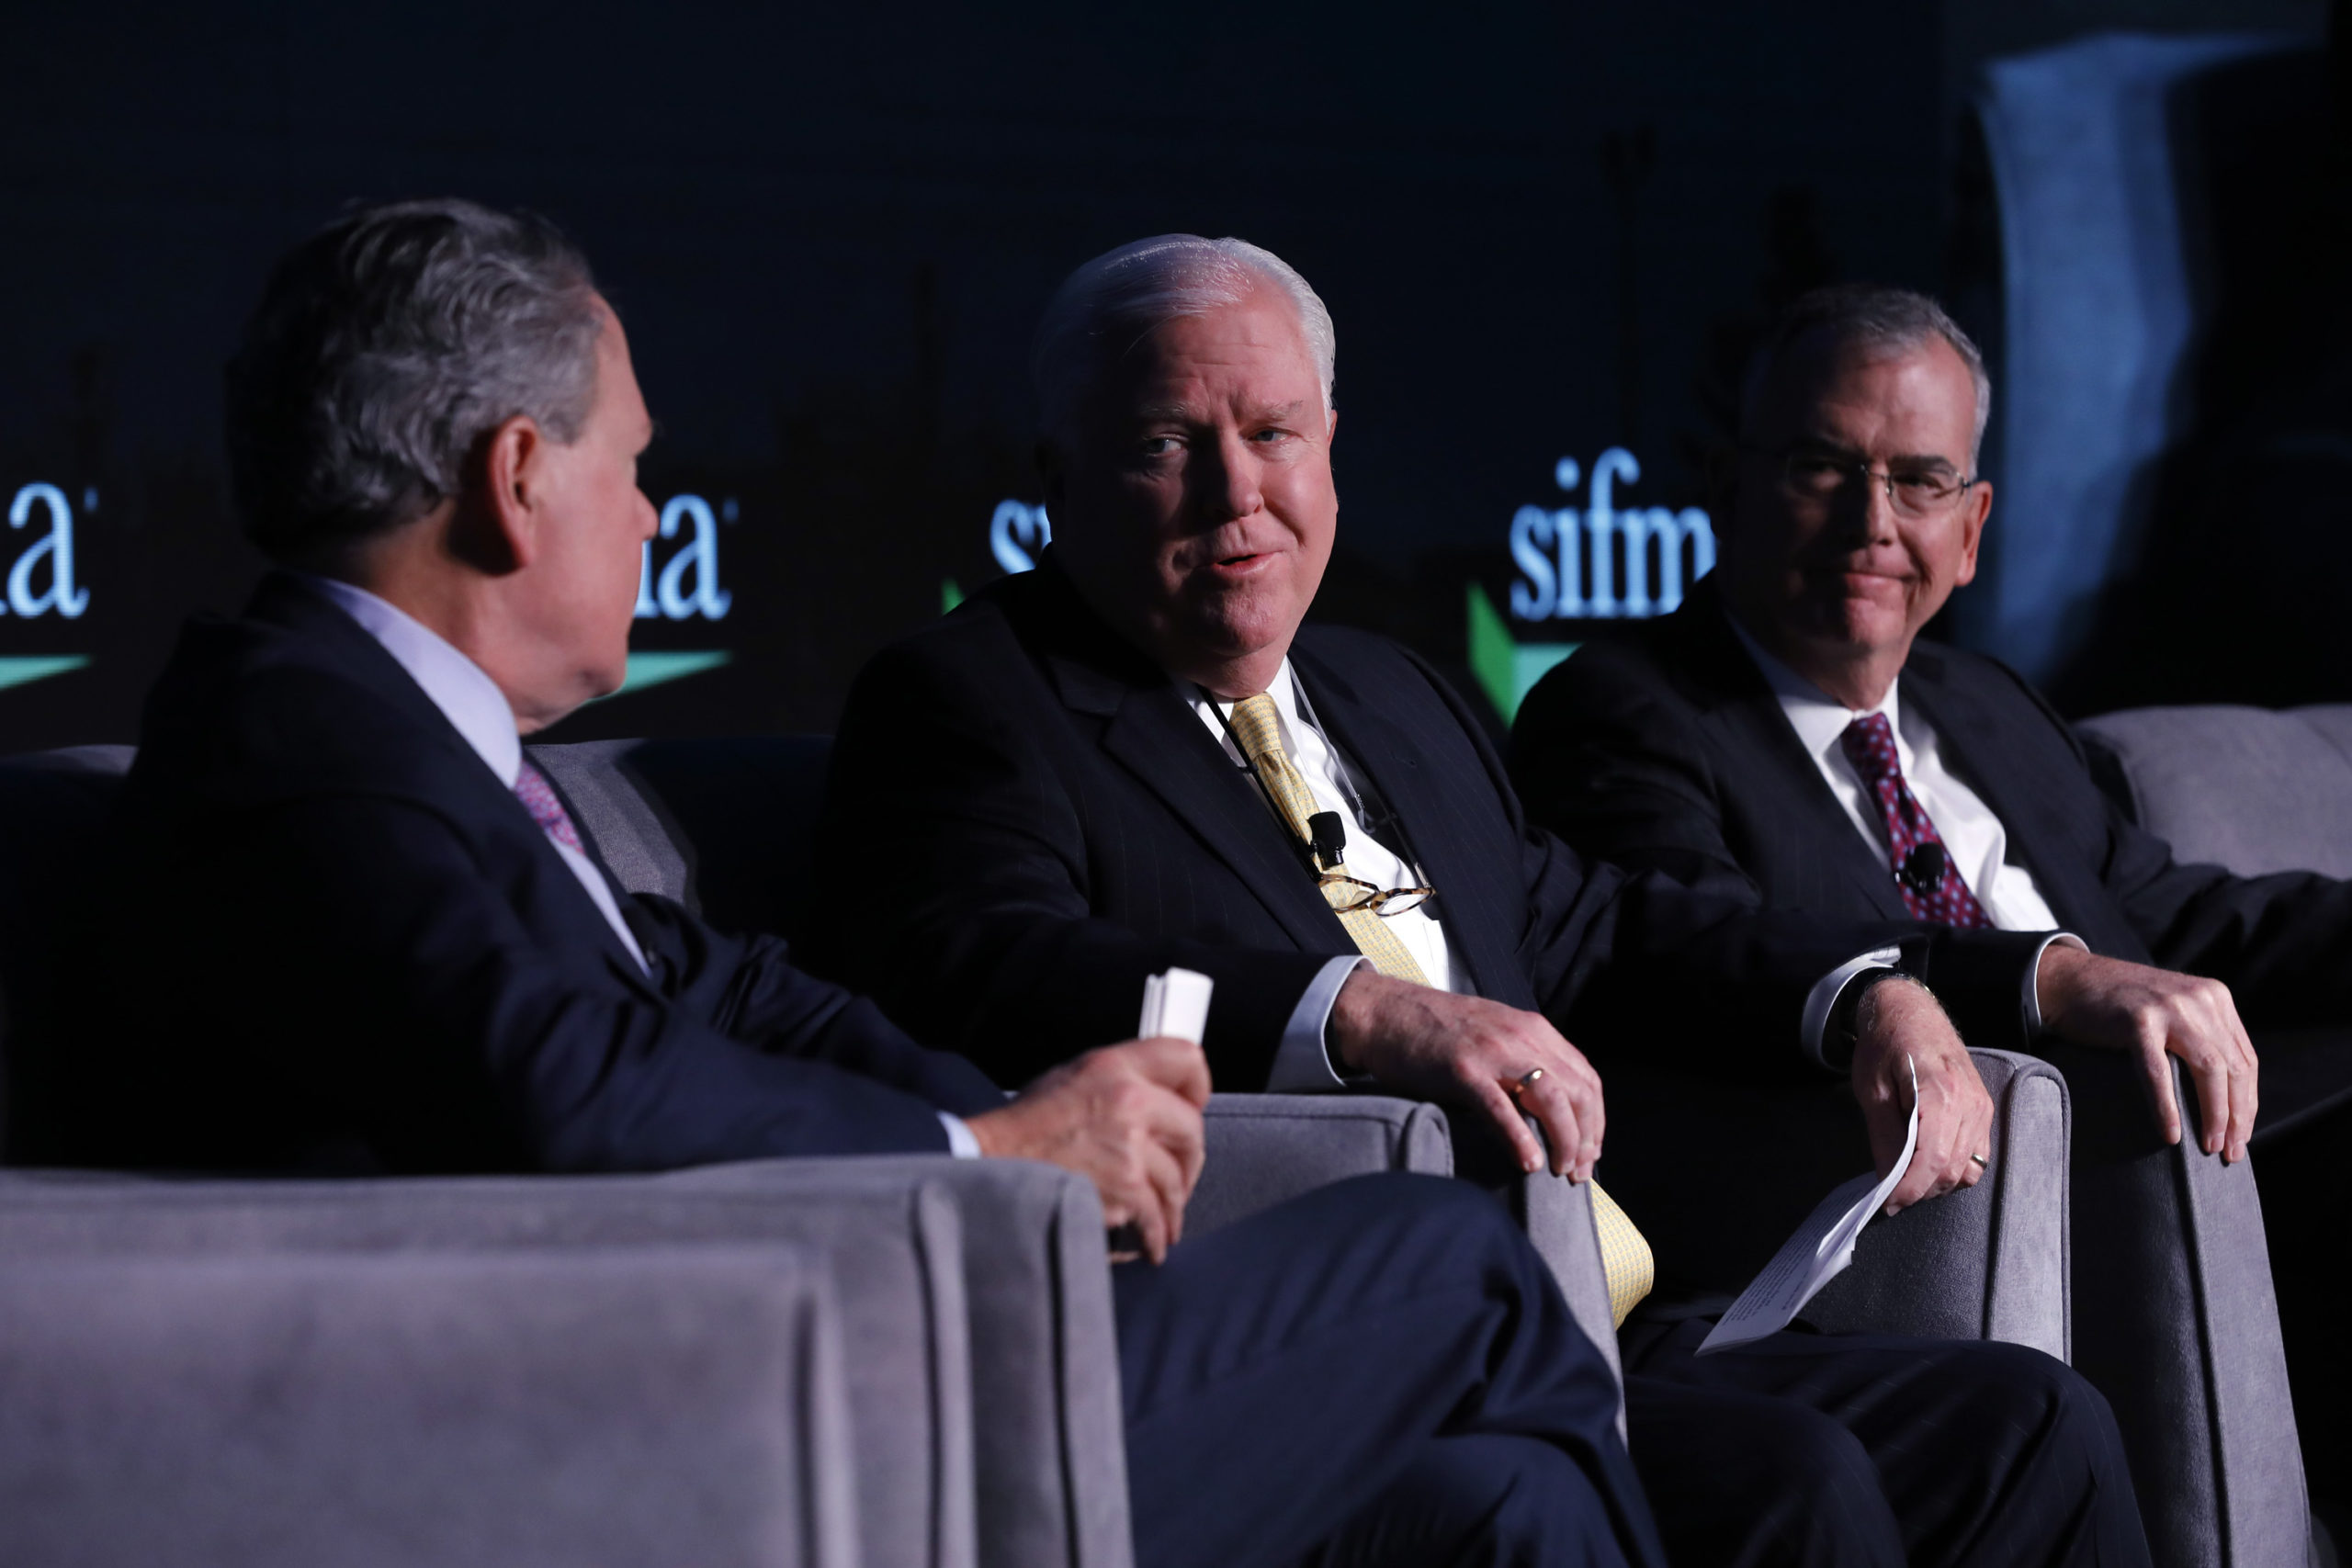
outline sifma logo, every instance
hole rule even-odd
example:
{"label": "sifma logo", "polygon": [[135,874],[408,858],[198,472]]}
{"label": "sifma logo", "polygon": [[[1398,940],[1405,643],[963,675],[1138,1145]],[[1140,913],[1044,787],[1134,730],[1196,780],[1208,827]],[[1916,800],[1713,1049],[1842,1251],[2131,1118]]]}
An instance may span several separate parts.
{"label": "sifma logo", "polygon": [[[1702,578],[1714,565],[1716,542],[1707,513],[1696,508],[1616,508],[1615,486],[1637,482],[1642,472],[1637,458],[1623,447],[1611,447],[1594,460],[1589,509],[1521,506],[1510,522],[1509,549],[1522,576],[1510,587],[1510,615],[1521,621],[1636,618],[1669,614],[1682,602],[1686,583]],[[1563,491],[1574,491],[1582,478],[1577,459],[1563,457],[1555,466],[1555,481]]]}

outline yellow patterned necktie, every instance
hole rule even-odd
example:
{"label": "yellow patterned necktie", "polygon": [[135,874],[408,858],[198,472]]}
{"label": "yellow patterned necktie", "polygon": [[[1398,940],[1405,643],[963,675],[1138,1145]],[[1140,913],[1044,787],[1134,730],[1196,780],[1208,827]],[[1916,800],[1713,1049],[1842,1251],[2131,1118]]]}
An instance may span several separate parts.
{"label": "yellow patterned necktie", "polygon": [[[1309,787],[1289,759],[1282,741],[1279,709],[1272,694],[1261,693],[1236,703],[1229,716],[1232,732],[1289,829],[1302,841],[1313,843],[1309,820],[1318,810]],[[1595,1182],[1589,1185],[1613,1323],[1618,1326],[1655,1285],[1655,1260],[1650,1247],[1628,1216]],[[1321,890],[1351,938],[1381,975],[1424,986],[1428,976],[1381,915],[1370,908],[1340,908],[1354,896],[1343,884],[1326,882]],[[1345,863],[1336,863],[1323,869],[1330,875],[1346,875]]]}

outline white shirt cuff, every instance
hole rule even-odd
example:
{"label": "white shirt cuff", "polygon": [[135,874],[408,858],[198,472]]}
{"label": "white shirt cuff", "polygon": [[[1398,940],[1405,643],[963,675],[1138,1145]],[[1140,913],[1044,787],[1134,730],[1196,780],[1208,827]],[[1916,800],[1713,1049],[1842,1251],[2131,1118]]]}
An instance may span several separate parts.
{"label": "white shirt cuff", "polygon": [[1855,956],[1826,974],[1809,990],[1801,1019],[1801,1041],[1807,1055],[1820,1065],[1827,1066],[1823,1048],[1825,1031],[1847,986],[1867,973],[1896,967],[1902,954],[1898,946],[1886,946]]}
{"label": "white shirt cuff", "polygon": [[1300,998],[1287,1022],[1264,1087],[1267,1093],[1329,1091],[1350,1083],[1329,1054],[1325,1036],[1329,1015],[1346,978],[1369,961],[1357,954],[1333,957],[1318,973]]}
{"label": "white shirt cuff", "polygon": [[981,1158],[982,1152],[976,1136],[962,1119],[943,1111],[936,1111],[936,1114],[948,1137],[950,1155],[958,1159]]}
{"label": "white shirt cuff", "polygon": [[2051,933],[2037,950],[2034,960],[2026,972],[2023,980],[2022,1012],[2026,1032],[2029,1037],[2042,1033],[2044,1025],[2038,998],[2038,977],[2041,960],[2051,945],[2063,944],[2088,953],[2087,944],[2074,933],[2062,931]]}

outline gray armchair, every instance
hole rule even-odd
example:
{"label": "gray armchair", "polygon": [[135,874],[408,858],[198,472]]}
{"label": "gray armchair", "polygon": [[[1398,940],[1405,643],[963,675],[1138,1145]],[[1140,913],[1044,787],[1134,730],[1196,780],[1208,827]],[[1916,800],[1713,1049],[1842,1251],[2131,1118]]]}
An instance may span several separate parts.
{"label": "gray armchair", "polygon": [[[2270,1280],[2255,1159],[2233,1168],[2180,1150],[2148,1150],[2132,1129],[2108,1134],[2100,1186],[2076,1185],[2085,1214],[2127,1203],[2166,1219],[2189,1244],[2173,1253],[2137,1247],[2113,1274],[2116,1308],[2147,1298],[2178,1303],[2167,1332],[2143,1325],[2149,1342],[2124,1347],[2150,1365],[2181,1369],[2145,1392],[2175,1435],[2161,1457],[2178,1479],[2171,1501],[2179,1511],[2211,1517],[2237,1562],[2294,1562],[2304,1503],[2302,1473]],[[2140,708],[2090,718],[2077,728],[2103,788],[2128,818],[2166,840],[2181,862],[2219,864],[2242,876],[2300,869],[2352,876],[2352,705],[2278,711],[2231,705]],[[2277,1063],[2293,1068],[2296,1053],[2266,1053],[2266,1088]],[[2119,1084],[2112,1098],[2132,1105],[2131,1089]],[[2257,1032],[2257,1049],[2277,1043]]]}
{"label": "gray armchair", "polygon": [[[412,1265],[429,1274],[451,1256],[561,1271],[567,1258],[610,1256],[619,1280],[634,1258],[655,1277],[612,1287],[658,1303],[661,1263],[683,1248],[786,1249],[813,1260],[841,1314],[794,1352],[810,1383],[754,1382],[773,1425],[797,1422],[823,1450],[796,1457],[768,1505],[813,1540],[855,1539],[865,1564],[1123,1567],[1129,1562],[1117,1370],[1101,1213],[1090,1187],[1064,1171],[1023,1162],[961,1162],[934,1157],[757,1162],[653,1177],[196,1182],[0,1172],[0,1275],[37,1261],[52,1280],[66,1261],[220,1270],[216,1291],[223,1314],[277,1312],[266,1287],[237,1307],[238,1280],[266,1281],[277,1263],[299,1259],[311,1292],[335,1292],[334,1261],[405,1300],[392,1284]],[[566,1455],[531,1446],[541,1425],[628,1419],[631,1397],[657,1416],[665,1397],[619,1334],[582,1342],[568,1371],[584,1391],[566,1397],[532,1382],[489,1380],[449,1422],[488,1448],[506,1443],[515,1497],[566,1484]],[[724,1512],[698,1517],[689,1487],[697,1450],[647,1456],[646,1489],[676,1496],[673,1537],[644,1561],[770,1561],[728,1553]],[[254,1415],[229,1395],[209,1341],[188,1341],[186,1362],[141,1358],[155,1397],[222,1398],[209,1418],[233,1436]],[[40,1429],[0,1426],[0,1475],[43,1466]],[[364,1339],[321,1348],[325,1373],[369,1366]],[[310,1507],[333,1517],[345,1502],[332,1483],[310,1491]],[[396,1472],[415,1458],[390,1435],[378,1462]],[[112,1466],[106,1441],[135,1433],[128,1425],[94,1431],[92,1453]],[[429,1359],[433,1337],[402,1327],[394,1337]],[[13,1325],[0,1316],[0,1365],[17,1342]],[[756,1492],[761,1477],[743,1472],[727,1484]],[[366,1429],[341,1437],[345,1446],[376,1442]],[[173,1429],[153,1443],[168,1454]]]}

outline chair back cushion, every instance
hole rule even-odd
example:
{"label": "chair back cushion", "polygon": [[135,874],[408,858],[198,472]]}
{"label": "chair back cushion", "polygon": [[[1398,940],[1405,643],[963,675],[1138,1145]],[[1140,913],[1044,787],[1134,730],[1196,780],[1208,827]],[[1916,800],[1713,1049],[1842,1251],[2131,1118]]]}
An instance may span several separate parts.
{"label": "chair back cushion", "polygon": [[806,735],[667,740],[610,740],[531,747],[531,758],[563,790],[579,824],[628,890],[673,897],[724,930],[798,935],[811,850],[811,832],[822,795],[831,737]]}
{"label": "chair back cushion", "polygon": [[2166,840],[2182,862],[2219,864],[2240,875],[2312,869],[2339,877],[2352,876],[2352,705],[2318,706],[2282,711],[2229,705],[2128,709],[2086,720],[2079,727],[2103,786],[2134,821]]}
{"label": "chair back cushion", "polygon": [[39,1071],[37,1042],[54,1031],[55,1021],[70,1018],[72,1000],[55,988],[62,951],[133,749],[126,746],[87,746],[0,759],[0,1164],[16,1142],[8,1108],[28,1099],[22,1075]]}

